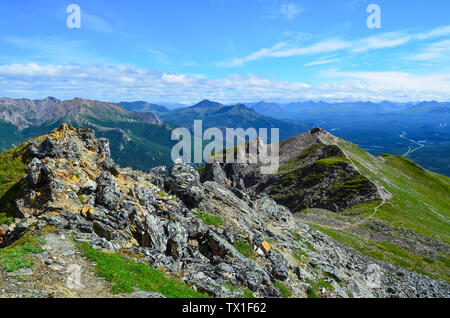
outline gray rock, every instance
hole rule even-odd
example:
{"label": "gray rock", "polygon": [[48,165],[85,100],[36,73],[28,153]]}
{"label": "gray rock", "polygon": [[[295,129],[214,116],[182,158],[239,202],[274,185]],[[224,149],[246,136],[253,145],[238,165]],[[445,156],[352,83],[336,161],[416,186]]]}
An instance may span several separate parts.
{"label": "gray rock", "polygon": [[61,158],[63,155],[63,151],[61,147],[54,140],[47,137],[40,145],[38,151],[38,158],[42,159],[46,157],[55,158]]}
{"label": "gray rock", "polygon": [[107,158],[99,163],[99,165],[103,170],[111,172],[114,176],[117,176],[119,173],[117,166],[114,161],[114,160],[109,157],[107,157]]}
{"label": "gray rock", "polygon": [[96,199],[96,203],[110,210],[114,210],[116,207],[119,201],[120,197],[120,193],[113,187],[105,187],[102,191],[98,193]]}
{"label": "gray rock", "polygon": [[201,174],[201,178],[200,179],[202,183],[206,181],[212,181],[222,185],[225,185],[225,176],[220,164],[216,162],[212,163],[207,163],[204,168]]}
{"label": "gray rock", "polygon": [[111,240],[118,236],[118,235],[111,226],[105,224],[97,221],[94,221],[93,226],[93,228],[96,234],[99,236],[108,240]]}
{"label": "gray rock", "polygon": [[171,221],[167,226],[167,232],[168,242],[167,246],[169,251],[171,255],[177,259],[181,258],[185,249],[186,249],[188,237],[186,230],[180,223]]}
{"label": "gray rock", "polygon": [[103,138],[99,138],[95,140],[95,142],[97,149],[98,153],[107,157],[111,157],[110,148],[110,144],[108,139]]}
{"label": "gray rock", "polygon": [[159,166],[152,169],[148,172],[150,180],[152,183],[162,188],[164,187],[164,178],[167,172],[167,167],[165,166]]}
{"label": "gray rock", "polygon": [[80,194],[90,194],[94,193],[97,189],[97,183],[91,180],[89,180],[81,186],[80,190]]}
{"label": "gray rock", "polygon": [[182,201],[189,207],[194,207],[198,205],[204,198],[204,191],[202,186],[200,182],[200,178],[197,170],[190,166],[182,163],[176,164],[169,169],[169,175],[165,182],[165,187],[167,191],[174,193],[179,196]]}
{"label": "gray rock", "polygon": [[156,249],[162,253],[166,252],[167,246],[167,238],[164,232],[164,227],[162,222],[156,217],[152,215],[147,215],[145,222],[145,226],[146,230],[144,237],[143,246],[151,247]]}
{"label": "gray rock", "polygon": [[167,298],[161,294],[157,293],[148,292],[142,291],[137,291],[139,292],[135,292],[129,296],[131,297],[129,298]]}
{"label": "gray rock", "polygon": [[121,210],[117,212],[116,218],[116,222],[121,229],[125,228],[130,225],[129,215],[127,210]]}
{"label": "gray rock", "polygon": [[289,278],[288,265],[286,260],[282,254],[277,253],[270,251],[268,256],[267,259],[271,262],[272,266],[271,272],[274,277],[279,280],[284,281],[288,279]]}
{"label": "gray rock", "polygon": [[44,165],[40,159],[34,158],[30,163],[28,166],[28,177],[32,185],[36,185],[40,182],[41,176],[41,169],[42,169]]}
{"label": "gray rock", "polygon": [[157,202],[155,197],[149,190],[139,186],[135,186],[134,190],[134,194],[137,199],[139,200],[140,204],[146,207],[149,207]]}

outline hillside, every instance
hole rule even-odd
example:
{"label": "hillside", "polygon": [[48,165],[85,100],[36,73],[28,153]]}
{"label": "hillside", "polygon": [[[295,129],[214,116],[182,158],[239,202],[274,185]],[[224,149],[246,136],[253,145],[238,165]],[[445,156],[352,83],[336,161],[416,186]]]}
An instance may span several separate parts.
{"label": "hillside", "polygon": [[[154,297],[324,297],[450,297],[449,283],[427,277],[367,256],[334,240],[309,226],[300,218],[265,194],[247,193],[232,186],[209,181],[201,182],[198,171],[183,163],[174,164],[165,176],[165,167],[156,168],[147,173],[118,167],[110,156],[108,140],[95,138],[93,130],[63,125],[50,133],[1,154],[0,179],[0,205],[8,208],[0,223],[0,276],[2,280],[2,295],[9,297]],[[64,274],[76,265],[82,274],[79,280],[64,280]],[[324,142],[333,140],[331,136],[325,135]]]}
{"label": "hillside", "polygon": [[77,98],[71,100],[63,101],[49,97],[43,100],[12,99],[0,98],[0,136],[4,137],[0,145],[0,150],[5,150],[30,138],[45,134],[58,127],[63,123],[68,123],[76,127],[82,126],[94,129],[99,137],[104,137],[110,139],[112,156],[120,165],[146,170],[156,166],[170,162],[170,154],[173,144],[171,140],[171,125],[161,121],[159,117],[151,113],[135,113],[127,110],[116,104]]}
{"label": "hillside", "polygon": [[119,105],[126,109],[130,111],[137,112],[150,112],[158,116],[160,116],[165,113],[169,112],[169,109],[163,106],[142,101],[139,101],[135,102],[120,102]]}
{"label": "hillside", "polygon": [[[276,175],[267,176],[259,174],[259,165],[251,164],[244,165],[226,164],[222,165],[223,173],[232,184],[245,186],[246,191],[253,193],[268,193],[277,203],[287,206],[301,220],[365,254],[429,276],[449,280],[450,186],[450,178],[426,170],[406,158],[389,155],[375,157],[353,144],[338,138],[320,129],[313,130],[280,143],[280,167]],[[207,166],[203,171],[211,173],[208,179],[214,178],[213,169]]]}

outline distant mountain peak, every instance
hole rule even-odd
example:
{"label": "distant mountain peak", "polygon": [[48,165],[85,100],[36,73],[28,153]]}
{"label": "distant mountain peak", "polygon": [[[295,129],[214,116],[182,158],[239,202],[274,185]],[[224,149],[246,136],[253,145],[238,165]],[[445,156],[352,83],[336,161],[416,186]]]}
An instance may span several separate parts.
{"label": "distant mountain peak", "polygon": [[191,107],[194,107],[192,108],[207,107],[218,107],[223,106],[223,104],[206,99],[198,103]]}

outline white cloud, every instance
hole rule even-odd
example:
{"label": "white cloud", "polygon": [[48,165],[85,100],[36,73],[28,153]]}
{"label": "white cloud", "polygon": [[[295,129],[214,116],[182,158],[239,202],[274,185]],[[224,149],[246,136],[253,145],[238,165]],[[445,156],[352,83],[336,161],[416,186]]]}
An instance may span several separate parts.
{"label": "white cloud", "polygon": [[450,76],[448,72],[417,75],[403,72],[348,72],[330,71],[320,74],[326,81],[316,85],[299,82],[275,80],[267,77],[250,74],[243,75],[233,74],[219,78],[208,78],[200,74],[176,74],[119,65],[93,65],[89,66],[69,65],[42,65],[32,63],[28,64],[18,64],[0,65],[0,95],[17,98],[43,98],[49,95],[65,99],[79,97],[109,101],[134,100],[177,102],[189,104],[205,98],[227,103],[266,100],[271,101],[325,100],[332,101],[366,100],[377,101],[387,100],[400,101],[438,100],[443,101],[450,101]]}
{"label": "white cloud", "polygon": [[299,5],[295,3],[283,3],[278,11],[278,14],[283,17],[287,19],[293,19],[304,11],[302,7]]}
{"label": "white cloud", "polygon": [[332,63],[340,60],[336,58],[335,59],[319,60],[307,63],[308,64],[305,64],[306,67],[311,66],[323,65]]}
{"label": "white cloud", "polygon": [[412,55],[407,59],[415,61],[432,62],[439,61],[449,58],[450,54],[450,40],[442,40],[444,41],[435,42],[430,44],[419,53]]}
{"label": "white cloud", "polygon": [[450,26],[442,26],[426,32],[418,33],[396,32],[389,32],[378,35],[350,41],[342,40],[338,38],[332,38],[323,40],[309,45],[299,46],[287,41],[280,42],[269,48],[264,48],[254,52],[244,57],[235,58],[230,60],[217,63],[219,67],[236,67],[241,66],[249,62],[259,60],[266,58],[281,58],[295,56],[315,55],[325,53],[332,53],[346,50],[355,54],[367,52],[373,50],[377,50],[401,46],[414,41],[422,41],[444,36],[450,35]]}
{"label": "white cloud", "polygon": [[350,46],[350,44],[338,39],[328,39],[309,46],[299,47],[293,47],[286,42],[280,42],[270,48],[264,48],[245,57],[241,58],[236,58],[226,62],[221,62],[216,65],[223,67],[234,67],[241,66],[248,62],[259,60],[266,58],[277,58],[295,56],[316,55],[316,54],[333,52],[341,50]]}

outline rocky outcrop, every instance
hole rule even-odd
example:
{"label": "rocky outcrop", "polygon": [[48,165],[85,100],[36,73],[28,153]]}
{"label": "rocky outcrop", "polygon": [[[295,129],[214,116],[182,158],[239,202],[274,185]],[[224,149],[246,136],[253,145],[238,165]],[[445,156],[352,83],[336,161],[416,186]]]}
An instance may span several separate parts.
{"label": "rocky outcrop", "polygon": [[[1,244],[7,246],[26,233],[51,225],[62,235],[73,238],[76,242],[85,242],[97,249],[116,252],[160,268],[197,289],[216,297],[241,297],[249,290],[259,297],[281,297],[281,284],[295,297],[306,297],[312,293],[322,297],[450,297],[449,285],[370,258],[339,244],[295,218],[289,209],[280,205],[267,194],[250,193],[222,184],[221,180],[200,182],[200,176],[194,168],[180,162],[170,168],[167,177],[162,167],[147,173],[119,168],[110,158],[107,140],[96,140],[92,131],[63,125],[48,136],[30,142],[29,153],[32,157],[23,184],[25,196],[17,200],[17,217],[12,224],[0,227]],[[139,293],[136,297],[161,297],[150,293]]]}
{"label": "rocky outcrop", "polygon": [[[279,156],[280,166],[276,174],[266,175],[260,173],[261,163],[250,163],[250,161],[237,163],[222,163],[214,162],[206,164],[201,176],[201,181],[213,181],[223,184],[230,184],[238,188],[258,194],[268,194],[278,203],[287,207],[294,212],[302,211],[307,208],[320,208],[338,212],[355,205],[381,199],[378,187],[370,180],[361,174],[340,148],[338,144],[338,139],[320,128],[315,128],[306,133],[279,143]],[[247,152],[248,144],[238,146],[236,152]],[[265,146],[259,142],[258,149]]]}

